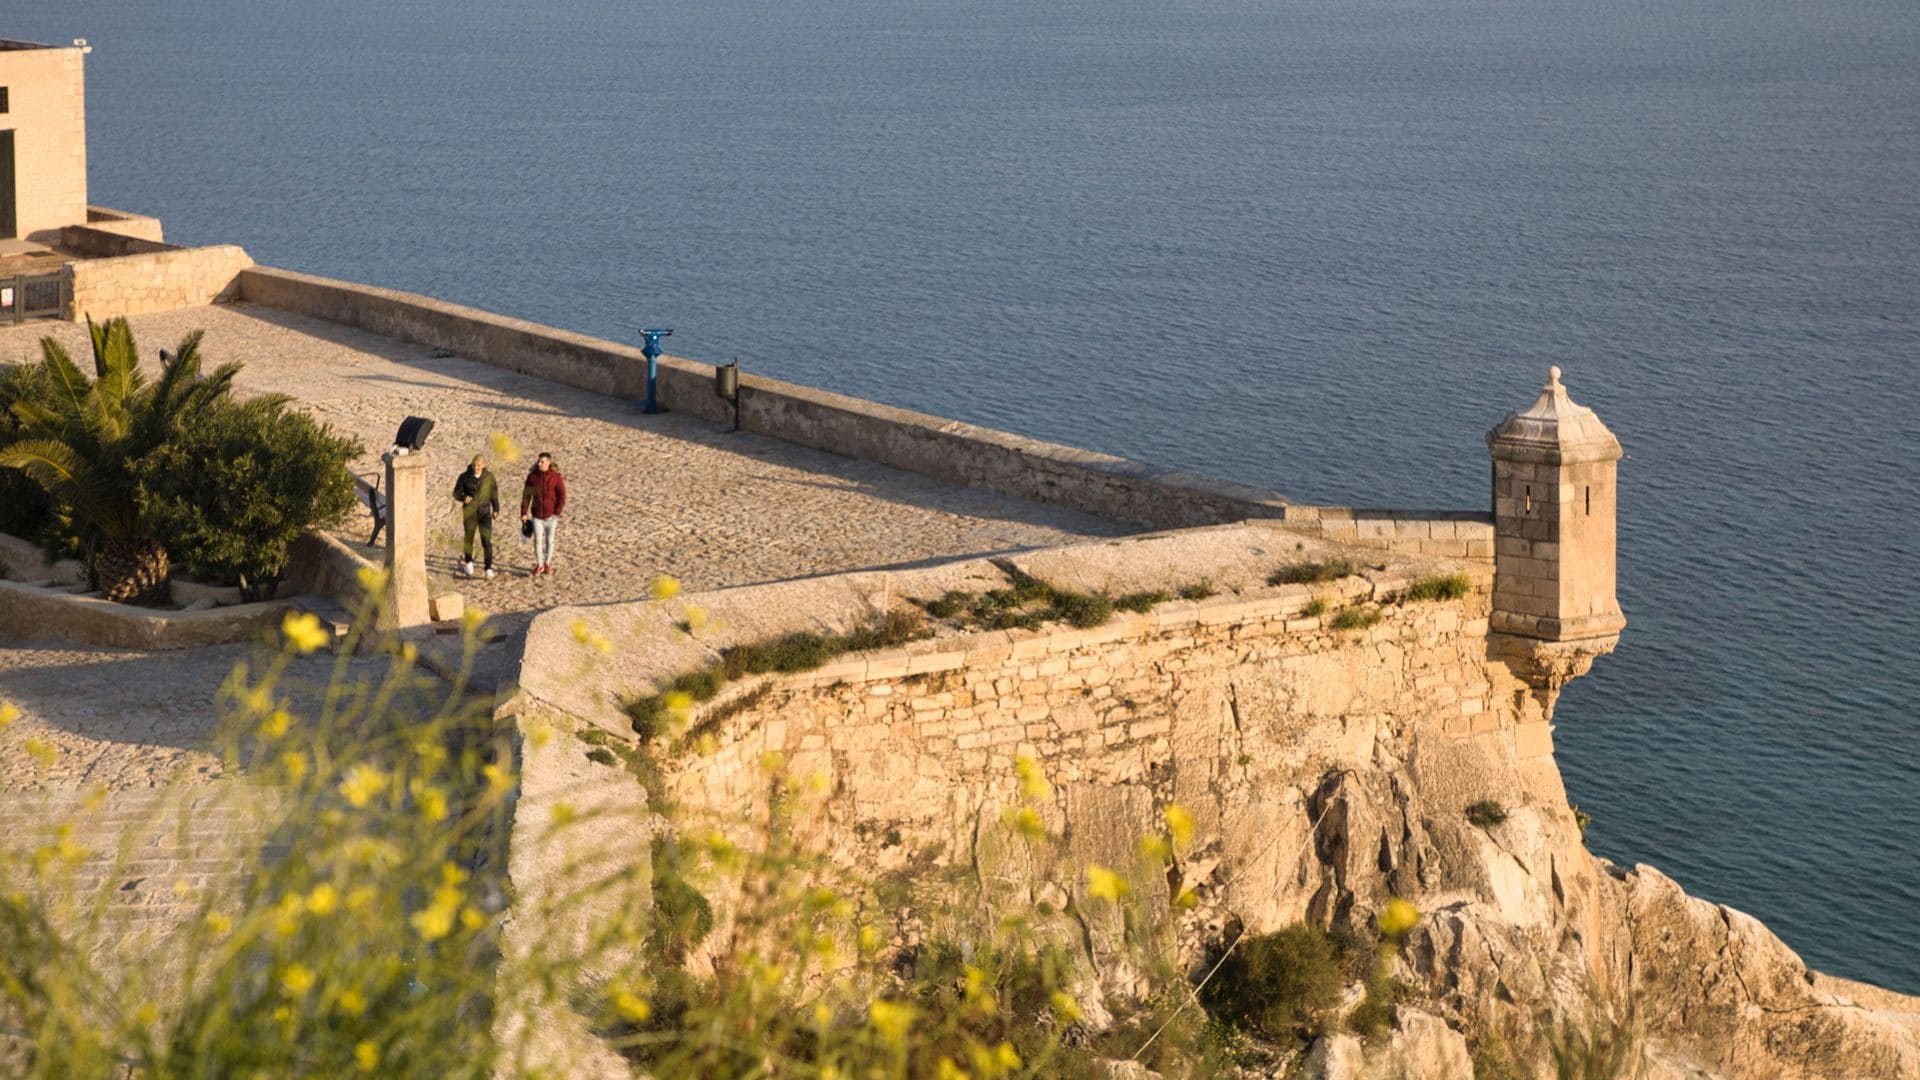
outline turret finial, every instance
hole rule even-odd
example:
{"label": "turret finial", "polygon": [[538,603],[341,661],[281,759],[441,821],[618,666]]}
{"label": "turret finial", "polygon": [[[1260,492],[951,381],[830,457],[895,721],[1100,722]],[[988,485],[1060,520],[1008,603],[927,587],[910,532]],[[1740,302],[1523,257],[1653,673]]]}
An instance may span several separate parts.
{"label": "turret finial", "polygon": [[1547,389],[1554,389],[1561,387],[1561,378],[1562,372],[1561,368],[1557,366],[1550,366]]}

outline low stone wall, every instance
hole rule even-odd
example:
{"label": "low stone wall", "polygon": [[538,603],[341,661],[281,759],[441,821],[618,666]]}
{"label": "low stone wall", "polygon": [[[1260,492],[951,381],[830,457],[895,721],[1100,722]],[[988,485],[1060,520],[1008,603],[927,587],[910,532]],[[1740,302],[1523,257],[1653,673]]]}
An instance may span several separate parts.
{"label": "low stone wall", "polygon": [[[69,317],[75,320],[90,317],[96,320],[208,304],[237,297],[239,272],[254,264],[244,250],[234,245],[219,245],[200,248],[169,248],[107,258],[80,260],[67,266]],[[148,243],[123,237],[127,246]]]}
{"label": "low stone wall", "polygon": [[88,205],[87,210],[87,225],[94,229],[155,242],[164,242],[162,223],[155,217],[137,214],[96,205]]}
{"label": "low stone wall", "polygon": [[66,253],[86,259],[114,258],[128,255],[183,250],[177,246],[165,242],[156,235],[144,235],[148,232],[158,234],[159,229],[123,231],[109,226],[105,223],[84,225],[72,225],[63,227],[60,232],[57,247]]}
{"label": "low stone wall", "polygon": [[143,650],[177,649],[249,641],[273,630],[293,604],[283,600],[190,612],[159,612],[32,585],[0,581],[0,641],[56,640]]}
{"label": "low stone wall", "polygon": [[[1259,518],[1282,518],[1317,534],[1405,552],[1467,556],[1469,544],[1486,539],[1485,555],[1491,556],[1491,524],[1486,514],[1435,512],[1382,512],[1295,506],[1274,492],[1030,438],[744,373],[740,380],[740,427],[785,441],[1155,528],[1178,528]],[[451,352],[473,360],[610,396],[637,399],[645,394],[645,358],[638,348],[413,294],[264,267],[251,267],[240,274],[241,299]],[[658,395],[664,409],[731,424],[732,408],[713,394],[713,366],[675,357],[660,358]],[[1415,530],[1412,521],[1433,521],[1431,529]]]}
{"label": "low stone wall", "polygon": [[280,587],[281,594],[287,596],[309,595],[330,597],[350,611],[358,610],[365,597],[365,591],[360,583],[362,571],[376,571],[380,568],[354,551],[338,539],[323,532],[307,532],[289,547],[286,573]]}

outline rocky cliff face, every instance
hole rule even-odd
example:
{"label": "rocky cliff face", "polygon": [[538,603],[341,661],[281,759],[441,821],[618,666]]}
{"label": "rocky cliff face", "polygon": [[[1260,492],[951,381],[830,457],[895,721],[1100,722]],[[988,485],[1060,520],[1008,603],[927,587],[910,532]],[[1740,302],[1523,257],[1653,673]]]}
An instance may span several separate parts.
{"label": "rocky cliff face", "polygon": [[[816,839],[837,860],[866,874],[977,884],[984,911],[1040,912],[1041,934],[1080,950],[1089,1015],[1120,1008],[1144,991],[1143,948],[1200,972],[1208,949],[1241,928],[1266,933],[1296,922],[1362,928],[1396,896],[1423,912],[1393,964],[1410,991],[1383,1037],[1324,1036],[1303,1059],[1307,1074],[1326,1077],[1554,1076],[1556,1059],[1651,1077],[1920,1077],[1920,1000],[1818,976],[1751,917],[1690,897],[1652,868],[1618,869],[1587,853],[1550,750],[1551,693],[1528,683],[1488,636],[1487,568],[1468,566],[1475,587],[1462,599],[1406,602],[1407,583],[1433,567],[1388,558],[1336,583],[1267,587],[1275,559],[1315,557],[1288,533],[1252,524],[1032,554],[1017,560],[1021,572],[1111,594],[1168,586],[1168,566],[1211,580],[1220,593],[1198,602],[1174,601],[1093,629],[952,633],[893,652],[850,657],[809,675],[739,685],[714,706],[754,693],[712,728],[712,753],[674,762],[667,780],[677,802],[710,820],[752,820],[770,797],[758,764],[770,750],[831,793]],[[780,586],[780,600],[815,625],[848,626],[905,597],[1003,584],[1002,568],[982,563]],[[1164,873],[1134,874],[1135,916],[1090,897],[1087,865],[1124,866],[1175,804],[1192,817],[1193,835]],[[575,670],[522,674],[528,693],[584,718],[616,726]],[[529,649],[563,654],[577,618],[612,634],[634,615],[608,608],[553,613],[535,624]],[[720,621],[768,634],[769,594],[751,588],[697,598]],[[1024,842],[1003,814],[1026,798],[1054,841]],[[679,645],[657,671],[623,671],[624,687],[683,668],[699,651]],[[1042,798],[1021,790],[1015,760],[1034,762],[1052,782]],[[907,910],[900,923],[908,940],[929,913]],[[1381,616],[1335,622],[1342,609]],[[1192,906],[1168,905],[1191,889]]]}

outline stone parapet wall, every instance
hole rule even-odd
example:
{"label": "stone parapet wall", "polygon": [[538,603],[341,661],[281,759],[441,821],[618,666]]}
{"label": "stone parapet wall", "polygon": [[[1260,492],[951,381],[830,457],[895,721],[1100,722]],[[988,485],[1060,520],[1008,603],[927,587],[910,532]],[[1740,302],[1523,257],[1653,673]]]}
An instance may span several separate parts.
{"label": "stone parapet wall", "polygon": [[159,219],[151,216],[136,214],[96,205],[87,205],[87,225],[93,229],[152,242],[164,242],[163,226]]}
{"label": "stone parapet wall", "polygon": [[[98,321],[112,317],[178,309],[232,299],[239,295],[238,275],[253,263],[245,251],[236,245],[219,245],[200,248],[174,248],[73,262],[66,269],[70,319],[91,318]],[[150,242],[121,238],[129,247]]]}
{"label": "stone parapet wall", "polygon": [[68,254],[87,259],[105,259],[137,254],[146,254],[184,250],[155,237],[142,235],[140,230],[128,231],[107,227],[108,223],[90,223],[86,225],[69,225],[60,229],[57,247]]}
{"label": "stone parapet wall", "polygon": [[252,640],[272,631],[292,604],[288,601],[272,601],[192,612],[159,612],[33,585],[0,581],[0,641],[31,641],[50,640],[148,650],[192,648]]}
{"label": "stone parapet wall", "polygon": [[[1299,506],[1270,491],[1044,441],[744,373],[739,382],[739,427],[793,443],[1154,528],[1180,528],[1253,519],[1282,519],[1312,535],[1403,553],[1475,558],[1492,556],[1489,515],[1442,511],[1379,511]],[[346,325],[593,392],[633,400],[645,395],[645,357],[637,348],[415,294],[255,266],[240,274],[240,296],[246,301]],[[659,359],[657,393],[663,408],[720,423],[733,423],[733,407],[713,394],[714,366],[670,356]]]}

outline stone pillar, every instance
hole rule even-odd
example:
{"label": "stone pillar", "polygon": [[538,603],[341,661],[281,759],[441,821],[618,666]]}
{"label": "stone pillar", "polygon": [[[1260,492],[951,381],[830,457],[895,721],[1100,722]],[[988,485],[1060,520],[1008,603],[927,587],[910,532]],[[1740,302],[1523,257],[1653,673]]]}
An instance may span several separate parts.
{"label": "stone pillar", "polygon": [[389,506],[389,523],[387,531],[387,557],[389,580],[387,603],[394,626],[401,631],[430,624],[429,585],[426,566],[427,478],[428,460],[419,452],[401,454],[390,452],[384,456]]}
{"label": "stone pillar", "polygon": [[1555,366],[1534,404],[1510,414],[1486,436],[1493,460],[1496,575],[1489,628],[1495,646],[1534,687],[1547,691],[1549,704],[1564,682],[1587,671],[1595,658],[1613,650],[1626,623],[1615,598],[1615,519],[1617,462],[1622,454],[1619,442],[1592,410],[1572,403]]}

